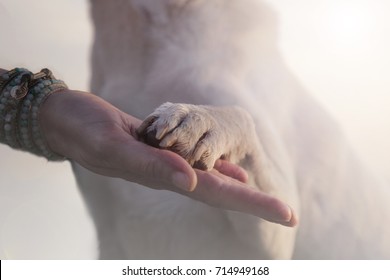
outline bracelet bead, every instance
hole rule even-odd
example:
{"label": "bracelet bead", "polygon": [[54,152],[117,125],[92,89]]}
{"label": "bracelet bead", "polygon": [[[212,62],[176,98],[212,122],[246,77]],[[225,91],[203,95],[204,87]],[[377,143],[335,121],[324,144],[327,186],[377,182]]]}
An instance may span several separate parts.
{"label": "bracelet bead", "polygon": [[65,160],[63,156],[57,154],[50,150],[41,132],[39,124],[39,108],[51,94],[63,89],[67,89],[66,84],[62,81],[55,79],[50,70],[46,69],[42,69],[39,73],[33,74],[28,70],[21,68],[16,68],[0,76],[0,142],[7,144],[13,148],[28,151],[37,155],[42,156],[50,160]]}

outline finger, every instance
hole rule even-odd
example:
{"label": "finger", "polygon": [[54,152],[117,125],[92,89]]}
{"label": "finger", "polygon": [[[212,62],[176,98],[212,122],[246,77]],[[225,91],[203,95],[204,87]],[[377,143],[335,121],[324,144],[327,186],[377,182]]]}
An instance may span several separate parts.
{"label": "finger", "polygon": [[214,169],[215,169],[219,172],[225,175],[245,183],[248,181],[248,174],[244,169],[237,165],[225,160],[220,160],[220,159],[215,162]]}
{"label": "finger", "polygon": [[289,206],[280,200],[263,192],[249,188],[247,185],[232,179],[221,174],[201,171],[202,170],[195,170],[198,177],[198,182],[194,191],[186,194],[188,196],[192,198],[203,202],[215,207],[242,212],[254,215],[269,221],[291,227],[296,225],[298,221],[296,214]]}
{"label": "finger", "polygon": [[156,117],[152,115],[142,122],[142,121],[124,113],[123,118],[124,128],[125,133],[121,136],[124,144],[117,148],[123,160],[126,167],[127,174],[125,179],[143,184],[150,187],[161,189],[163,186],[163,181],[167,185],[176,187],[186,191],[191,191],[195,188],[197,181],[196,175],[192,167],[180,156],[170,151],[155,148],[137,140],[139,137],[139,133],[145,133],[148,126],[155,121]]}
{"label": "finger", "polygon": [[197,183],[197,177],[192,167],[180,156],[170,151],[158,149],[132,139],[131,139],[116,147],[117,152],[118,161],[122,162],[124,173],[122,178],[145,185],[149,187],[161,189],[167,185],[172,185],[184,191],[192,191],[195,187]]}

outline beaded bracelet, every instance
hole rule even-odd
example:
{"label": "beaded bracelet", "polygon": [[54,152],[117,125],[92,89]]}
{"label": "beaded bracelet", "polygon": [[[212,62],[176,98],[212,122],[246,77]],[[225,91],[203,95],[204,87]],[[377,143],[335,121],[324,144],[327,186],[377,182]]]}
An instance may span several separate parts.
{"label": "beaded bracelet", "polygon": [[44,69],[35,74],[23,68],[16,68],[0,76],[0,142],[7,144],[12,148],[24,150],[46,158],[53,161],[66,160],[63,156],[57,154],[50,150],[41,133],[39,125],[39,108],[50,95],[60,90],[67,89],[66,84],[62,81],[55,79],[50,70]]}

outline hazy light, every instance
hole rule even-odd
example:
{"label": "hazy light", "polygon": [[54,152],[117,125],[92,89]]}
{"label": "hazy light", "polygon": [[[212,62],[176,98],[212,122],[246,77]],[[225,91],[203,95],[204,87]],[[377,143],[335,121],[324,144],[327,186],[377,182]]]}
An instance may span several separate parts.
{"label": "hazy light", "polygon": [[323,18],[322,31],[325,39],[329,40],[330,46],[328,47],[347,48],[354,50],[363,50],[369,47],[376,39],[378,32],[378,24],[377,22],[378,12],[375,5],[370,5],[370,1],[339,1],[330,6],[324,11]]}

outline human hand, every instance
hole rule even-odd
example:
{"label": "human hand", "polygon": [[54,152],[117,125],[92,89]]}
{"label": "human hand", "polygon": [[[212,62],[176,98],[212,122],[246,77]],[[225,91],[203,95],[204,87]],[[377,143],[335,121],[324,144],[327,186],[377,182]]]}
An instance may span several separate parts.
{"label": "human hand", "polygon": [[[233,176],[226,171],[226,175],[220,172],[216,168],[210,171],[195,170],[197,177],[197,184],[195,189],[191,192],[185,193],[179,190],[175,191],[193,199],[201,201],[209,205],[214,207],[246,213],[262,218],[271,222],[278,223],[285,226],[293,227],[298,224],[298,218],[294,210],[281,200],[266,193],[249,187],[245,182],[237,180],[238,179],[230,176]],[[229,163],[225,162],[221,164],[228,166],[233,172],[239,173],[242,171],[236,171],[239,167]],[[217,165],[222,163],[217,161]]]}
{"label": "human hand", "polygon": [[225,161],[218,161],[211,172],[206,172],[199,170],[194,170],[183,158],[172,152],[155,148],[138,141],[136,131],[142,121],[126,114],[100,98],[91,94],[68,90],[51,95],[41,107],[40,112],[40,123],[42,132],[50,148],[55,152],[75,161],[89,170],[102,175],[121,178],[156,189],[166,189],[171,190],[216,207],[248,213],[268,220],[288,226],[294,226],[297,221],[295,214],[285,203],[273,197],[250,188],[245,183],[247,174],[241,168]]}

